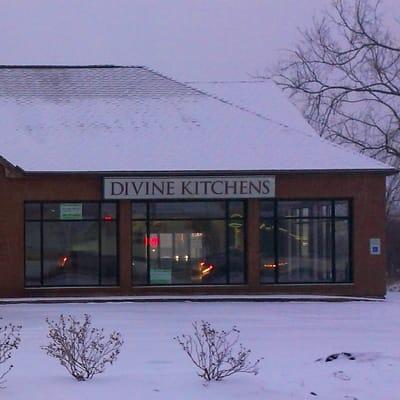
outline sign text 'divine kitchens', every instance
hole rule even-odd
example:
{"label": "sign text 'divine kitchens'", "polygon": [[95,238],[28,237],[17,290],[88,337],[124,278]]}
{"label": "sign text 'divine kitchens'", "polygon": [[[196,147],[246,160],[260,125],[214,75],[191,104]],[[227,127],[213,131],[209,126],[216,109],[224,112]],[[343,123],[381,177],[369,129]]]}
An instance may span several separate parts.
{"label": "sign text 'divine kitchens'", "polygon": [[150,199],[177,199],[208,198],[212,199],[221,198],[263,198],[275,196],[275,176],[248,176],[214,177],[184,177],[162,178],[108,177],[104,177],[104,199],[135,199],[139,200]]}

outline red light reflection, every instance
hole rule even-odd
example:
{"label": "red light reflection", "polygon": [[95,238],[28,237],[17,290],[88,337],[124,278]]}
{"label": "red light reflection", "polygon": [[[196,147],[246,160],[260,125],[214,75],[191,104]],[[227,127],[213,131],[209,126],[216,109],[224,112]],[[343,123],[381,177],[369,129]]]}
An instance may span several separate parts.
{"label": "red light reflection", "polygon": [[155,247],[159,247],[160,243],[160,241],[159,237],[155,236],[151,236],[150,238],[146,236],[144,239],[144,242],[145,246],[149,246],[155,248]]}

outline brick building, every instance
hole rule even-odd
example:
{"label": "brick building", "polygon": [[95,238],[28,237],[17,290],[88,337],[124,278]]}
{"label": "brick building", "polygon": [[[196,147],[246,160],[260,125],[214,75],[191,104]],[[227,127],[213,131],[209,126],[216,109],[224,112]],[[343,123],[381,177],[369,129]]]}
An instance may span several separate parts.
{"label": "brick building", "polygon": [[265,91],[266,101],[265,113],[224,94],[216,84],[183,84],[142,67],[91,66],[87,67],[19,67],[5,66],[0,68],[0,297],[97,295],[293,293],[370,296],[382,297],[385,293],[385,176],[396,171],[386,165],[321,140],[303,121],[301,128],[291,116],[291,106],[276,93]]}

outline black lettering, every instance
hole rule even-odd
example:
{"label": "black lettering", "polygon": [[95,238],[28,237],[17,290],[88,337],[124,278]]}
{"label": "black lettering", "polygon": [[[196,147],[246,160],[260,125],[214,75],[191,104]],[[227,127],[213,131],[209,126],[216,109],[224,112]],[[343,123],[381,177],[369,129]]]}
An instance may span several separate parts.
{"label": "black lettering", "polygon": [[269,182],[268,180],[265,181],[264,182],[263,180],[262,185],[264,189],[262,192],[262,194],[268,194],[270,193]]}
{"label": "black lettering", "polygon": [[248,194],[248,190],[247,192],[248,186],[248,182],[243,180],[241,180],[240,183],[240,194],[243,195]]}
{"label": "black lettering", "polygon": [[[223,193],[223,182],[221,181],[216,181],[211,184],[211,192],[212,190],[213,194],[218,195],[222,195]],[[219,192],[217,192],[215,187],[217,184],[221,186],[221,188]]]}
{"label": "black lettering", "polygon": [[167,184],[167,195],[171,196],[172,195],[174,194],[174,182],[172,181],[168,181]]}
{"label": "black lettering", "polygon": [[204,188],[204,194],[207,195],[208,193],[208,185],[211,184],[211,181],[201,181],[198,183],[203,184]]}
{"label": "black lettering", "polygon": [[262,192],[261,183],[261,181],[258,181],[257,184],[259,185],[256,185],[256,183],[250,181],[249,184],[249,194],[253,194],[253,190],[259,194],[263,193]]}
{"label": "black lettering", "polygon": [[[237,193],[237,182],[235,181],[231,182],[229,181],[225,181],[225,194],[227,195],[232,194],[236,195]],[[233,189],[233,193],[230,193],[230,190]]]}
{"label": "black lettering", "polygon": [[[111,195],[116,196],[121,195],[124,191],[124,185],[119,182],[112,182],[111,185]],[[117,192],[116,193],[115,186],[118,186],[119,191]]]}
{"label": "black lettering", "polygon": [[182,181],[181,190],[182,188],[181,193],[182,195],[187,194],[191,195],[193,194],[189,189],[188,187],[191,183],[191,181]]}
{"label": "black lettering", "polygon": [[136,182],[132,181],[131,184],[132,187],[135,194],[138,195],[140,191],[143,186],[143,182],[139,182],[141,183],[137,186],[136,187]]}
{"label": "black lettering", "polygon": [[164,182],[161,182],[161,183],[160,187],[156,182],[152,182],[152,195],[156,195],[155,194],[156,189],[159,193],[159,194],[164,195]]}

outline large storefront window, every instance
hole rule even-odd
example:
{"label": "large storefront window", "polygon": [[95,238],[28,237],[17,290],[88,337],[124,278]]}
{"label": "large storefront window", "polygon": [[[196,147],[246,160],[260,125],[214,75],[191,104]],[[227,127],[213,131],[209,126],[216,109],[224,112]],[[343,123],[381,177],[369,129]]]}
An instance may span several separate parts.
{"label": "large storefront window", "polygon": [[117,208],[115,203],[98,203],[86,202],[84,203],[25,203],[25,286],[29,287],[46,286],[83,286],[118,285],[117,238]]}
{"label": "large storefront window", "polygon": [[350,226],[351,222],[349,202],[344,200],[304,201],[281,201],[272,200],[261,202],[260,221],[260,247],[261,257],[260,274],[262,283],[308,283],[347,282],[351,281],[350,256]]}
{"label": "large storefront window", "polygon": [[200,284],[237,284],[245,282],[245,252],[244,237],[245,205],[243,201],[192,201],[188,202],[132,202],[132,285],[177,285]]}

